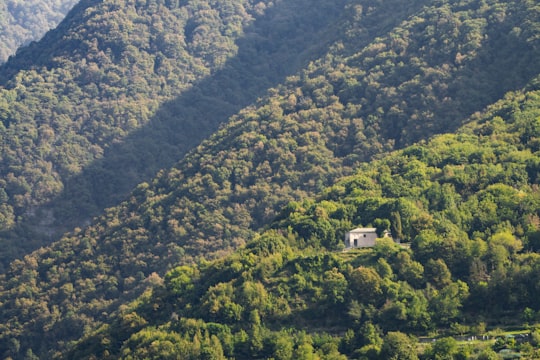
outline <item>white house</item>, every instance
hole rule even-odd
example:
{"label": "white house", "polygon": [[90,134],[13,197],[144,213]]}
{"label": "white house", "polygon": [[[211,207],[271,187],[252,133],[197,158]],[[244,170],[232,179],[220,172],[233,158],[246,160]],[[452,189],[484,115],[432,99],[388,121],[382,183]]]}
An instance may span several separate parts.
{"label": "white house", "polygon": [[376,228],[357,228],[352,230],[345,234],[345,247],[348,248],[371,247],[375,245],[375,242],[377,237]]}

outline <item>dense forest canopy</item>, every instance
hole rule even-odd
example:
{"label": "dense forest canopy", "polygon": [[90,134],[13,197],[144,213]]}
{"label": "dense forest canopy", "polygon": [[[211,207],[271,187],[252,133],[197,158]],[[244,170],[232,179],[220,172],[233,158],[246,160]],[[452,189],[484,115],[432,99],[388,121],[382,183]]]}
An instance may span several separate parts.
{"label": "dense forest canopy", "polygon": [[[386,343],[350,337],[350,344],[336,350],[337,339],[321,338],[317,346],[329,354],[352,354],[364,342],[378,355],[392,352],[392,341],[404,340],[398,331],[428,331],[464,320],[475,306],[472,292],[481,300],[501,298],[487,308],[496,312],[508,305],[514,312],[526,306],[535,312],[533,292],[518,301],[499,292],[507,278],[522,276],[525,264],[534,268],[534,256],[523,256],[522,249],[536,251],[536,135],[540,7],[533,1],[504,2],[496,1],[321,1],[241,2],[215,1],[81,1],[56,31],[23,50],[0,69],[0,134],[2,140],[0,189],[3,263],[17,256],[0,279],[0,351],[7,356],[63,357],[95,349],[128,358],[144,357],[154,338],[176,343],[196,359],[203,347],[221,349],[229,356],[270,356],[282,335],[271,331],[275,325],[309,324],[309,316],[329,309],[328,316],[353,314],[340,330],[352,329],[363,316],[388,334]],[[386,226],[412,245],[412,251],[384,248],[367,259],[345,259],[325,252],[339,249],[344,232],[356,225]],[[377,286],[373,299],[358,300],[353,310],[342,306],[365,286]],[[210,329],[203,323],[167,324],[171,317],[239,327]],[[55,232],[79,224],[70,234],[23,257],[28,250],[55,239]],[[286,349],[315,346],[295,331]],[[248,345],[246,337],[255,339],[245,320],[264,333],[262,344]],[[155,309],[149,312],[120,305],[144,293],[137,302]],[[251,246],[227,259],[207,264],[206,259],[219,258],[248,242]],[[107,209],[87,228],[82,221],[125,198],[121,204]],[[487,105],[526,85],[484,114],[479,114]],[[253,280],[242,296],[235,287],[244,284],[238,275]],[[271,250],[248,255],[268,239]],[[278,216],[272,233],[256,234]],[[425,144],[420,141],[460,128],[458,135],[442,135]],[[217,329],[238,337],[226,344]],[[403,304],[411,301],[420,306],[409,315]],[[374,268],[375,259],[388,249],[385,261]],[[302,280],[304,266],[314,273]],[[247,294],[252,286],[261,302]],[[321,203],[307,199],[322,193]],[[304,265],[298,251],[310,256]],[[165,271],[187,264],[175,274]],[[205,280],[196,286],[189,282],[200,277]],[[384,153],[401,148],[405,150],[383,157]],[[333,186],[341,177],[359,173]],[[171,312],[152,313],[163,306]],[[151,287],[165,293],[143,292]],[[80,337],[91,343],[74,344]],[[200,344],[191,350],[185,343]],[[486,284],[475,288],[477,279]]]}
{"label": "dense forest canopy", "polygon": [[[71,358],[101,357],[129,359],[145,357],[166,358],[180,354],[187,358],[200,358],[212,353],[213,358],[258,358],[385,359],[482,359],[500,349],[518,351],[526,358],[534,359],[540,355],[540,332],[533,333],[531,342],[521,343],[472,344],[458,347],[454,337],[443,337],[418,351],[413,339],[404,334],[422,335],[444,329],[451,334],[484,335],[487,326],[539,320],[540,221],[539,158],[540,88],[511,94],[453,134],[446,134],[358,166],[354,174],[323,190],[317,199],[306,199],[288,204],[269,228],[232,255],[212,262],[200,261],[196,265],[175,267],[162,278],[152,280],[153,288],[115,314],[112,321],[89,334],[68,353]],[[380,230],[391,230],[395,237],[411,244],[410,249],[383,238],[372,249],[341,251],[345,232],[359,225],[371,225]]]}
{"label": "dense forest canopy", "polygon": [[[455,129],[467,116],[500,97],[505,91],[521,87],[537,72],[537,11],[533,2],[502,3],[448,2],[433,4],[420,0],[408,3],[365,1],[354,3],[321,1],[316,5],[298,0],[273,3],[186,2],[129,2],[113,0],[102,2],[82,1],[59,27],[3,66],[0,76],[4,83],[0,96],[0,133],[2,137],[0,196],[5,199],[0,208],[3,241],[7,242],[0,255],[4,263],[57,238],[61,232],[86,224],[104,208],[120,202],[136,184],[149,179],[159,170],[169,168],[227,118],[265,93],[268,88],[295,73],[265,101],[293,122],[304,118],[321,125],[329,117],[327,153],[321,157],[305,157],[297,160],[344,163],[330,166],[339,172],[384,151],[400,147],[436,133]],[[261,104],[256,117],[266,118]],[[333,178],[320,173],[322,184]],[[315,58],[302,72],[296,69]],[[269,206],[270,215],[279,205]],[[268,118],[279,123],[281,117]],[[439,45],[433,39],[444,39]]]}
{"label": "dense forest canopy", "polygon": [[[21,50],[18,56],[5,64],[0,73],[5,85],[0,90],[0,133],[2,137],[0,196],[5,199],[0,210],[0,220],[4,241],[17,245],[3,247],[1,258],[4,263],[54,238],[57,233],[87,222],[102,209],[122,200],[138,182],[152,177],[160,168],[168,168],[236,111],[265,93],[266,89],[297,69],[325,45],[325,33],[332,33],[325,24],[342,10],[339,3],[320,2],[319,7],[300,12],[306,2],[290,2],[274,6],[263,2],[211,2],[193,1],[183,4],[165,2],[85,1],[78,4],[63,23],[40,42]],[[273,37],[282,40],[273,45]]]}
{"label": "dense forest canopy", "polygon": [[13,55],[19,47],[24,45],[32,41],[38,40],[49,30],[55,27],[64,17],[77,1],[75,0],[49,0],[45,1],[39,0],[0,0],[0,63],[5,62],[9,56]]}

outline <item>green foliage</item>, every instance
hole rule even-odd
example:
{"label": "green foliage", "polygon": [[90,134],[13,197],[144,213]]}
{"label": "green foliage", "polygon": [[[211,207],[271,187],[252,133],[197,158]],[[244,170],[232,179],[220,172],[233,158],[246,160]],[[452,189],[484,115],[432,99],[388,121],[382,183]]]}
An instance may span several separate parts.
{"label": "green foliage", "polygon": [[176,359],[180,358],[187,359],[197,359],[220,360],[225,359],[220,341],[214,336],[209,336],[206,332],[204,335],[200,333],[195,334],[192,339],[184,338],[177,334],[170,332],[166,332],[155,329],[148,329],[135,334],[127,341],[122,350],[121,359]]}
{"label": "green foliage", "polygon": [[451,283],[451,274],[448,268],[442,259],[433,260],[435,259],[429,259],[426,265],[426,275],[427,281],[437,288],[440,289],[445,287]]}
{"label": "green foliage", "polygon": [[[455,130],[468,115],[499,99],[508,90],[520,88],[538,73],[537,15],[534,2],[444,3],[368,1],[364,4],[293,0],[280,2],[168,1],[83,3],[60,28],[26,50],[2,68],[0,98],[2,149],[0,187],[2,236],[15,242],[54,229],[54,221],[74,223],[123,197],[134,183],[165,167],[154,179],[139,185],[123,203],[105,211],[89,228],[77,229],[55,242],[11,263],[8,274],[0,279],[0,353],[16,358],[34,351],[46,359],[68,352],[130,358],[196,358],[317,357],[417,358],[411,338],[396,331],[421,332],[484,315],[520,315],[526,307],[537,312],[539,255],[533,252],[538,223],[538,125],[540,97],[532,81],[526,91],[511,93],[457,131],[404,147],[439,132]],[[359,224],[388,228],[411,249],[383,240],[373,249],[340,253],[344,233]],[[322,55],[279,85],[275,84],[314,54]],[[183,159],[183,155],[228,117],[229,121]],[[137,298],[130,308],[115,313],[120,302]],[[272,85],[276,85],[255,103],[238,111]],[[325,331],[347,334],[342,342]],[[33,66],[26,66],[29,53],[38,58]],[[382,157],[383,151],[406,147]],[[245,244],[237,253],[224,256]]]}
{"label": "green foliage", "polygon": [[187,266],[180,266],[168,272],[165,278],[165,284],[168,291],[174,294],[185,297],[186,293],[194,289],[194,284],[197,280],[198,276],[198,272],[196,268]]}
{"label": "green foliage", "polygon": [[480,360],[496,360],[500,359],[496,352],[491,349],[485,349],[478,355],[477,359]]}
{"label": "green foliage", "polygon": [[[275,7],[270,3],[195,1],[177,5],[166,1],[129,3],[125,1],[85,2],[79,4],[58,29],[51,32],[40,42],[24,49],[1,69],[0,76],[1,167],[0,196],[5,196],[0,207],[1,237],[7,243],[0,256],[6,268],[8,261],[42,245],[73,227],[85,224],[104,209],[125,200],[138,182],[151,179],[160,169],[168,169],[236,112],[262,95],[273,85],[295,70],[314,52],[318,54],[317,45],[307,52],[301,49],[321,40],[318,34],[326,29],[325,24],[336,19],[341,8],[331,9],[321,0],[321,7],[310,7],[310,14],[296,10],[305,7],[305,1],[285,3]],[[199,200],[219,193],[226,198],[240,184],[235,195],[239,204],[250,198],[248,209],[233,205],[223,207],[222,222],[209,237],[225,238],[227,244],[217,244],[222,249],[246,238],[253,207],[258,207],[257,225],[271,218],[279,206],[291,199],[290,188],[275,192],[271,205],[256,202],[276,191],[242,175],[255,170],[259,173],[276,172],[263,157],[262,148],[256,161],[243,162],[247,149],[260,140],[246,133],[239,141],[241,161],[227,161],[226,165],[193,158],[178,166],[199,163],[195,168],[180,170],[187,177],[199,173],[187,187],[178,191],[192,196],[174,205],[187,210],[186,224],[175,216],[164,220],[161,215],[163,204],[153,206],[160,198],[160,190],[139,188],[137,201],[146,196],[153,198],[143,214],[153,220],[140,225],[150,225],[186,239],[213,226],[196,230],[188,224],[215,219],[194,209]],[[175,170],[162,176],[154,185],[162,184],[178,174]],[[229,137],[217,136],[227,144],[236,133],[231,125]],[[28,70],[27,61],[34,58],[35,66]],[[288,196],[276,205],[281,192]],[[210,188],[196,192],[193,186]],[[278,36],[280,45],[270,45]],[[283,22],[277,27],[272,23],[278,19]],[[272,143],[278,150],[281,144]]]}
{"label": "green foliage", "polygon": [[[101,209],[118,203],[138,183],[169,167],[231,115],[295,70],[289,65],[314,60],[307,68],[270,91],[256,106],[244,109],[191,157],[157,179],[144,206],[147,226],[189,242],[223,241],[219,248],[233,247],[252,231],[273,218],[282,205],[319,190],[372,156],[457,127],[463,118],[530,80],[536,74],[535,19],[530,3],[494,4],[483,7],[445,3],[442,18],[436,5],[368,2],[362,6],[320,0],[317,6],[298,0],[274,6],[269,2],[175,2],[163,1],[129,4],[124,1],[79,4],[59,29],[22,52],[3,68],[0,101],[3,143],[0,187],[8,197],[0,208],[0,222],[8,229],[18,229],[3,236],[30,249],[40,247],[39,233],[53,234],[85,222]],[[430,174],[422,162],[425,154],[403,164],[404,180],[386,183],[384,189],[393,194],[405,191],[416,195]],[[420,216],[411,223],[400,222],[401,211],[414,210],[407,208],[370,219],[366,222],[390,220],[396,236],[415,236],[430,220]],[[325,246],[339,246],[341,231],[336,236],[329,229],[337,224],[320,222],[315,226],[307,219],[298,231],[308,236],[325,235]],[[470,152],[454,152],[448,170],[467,156],[488,160],[494,158],[488,151]],[[517,187],[527,177],[524,169],[507,170]],[[535,126],[529,125],[521,138],[535,142]],[[25,251],[13,246],[6,248],[6,260]],[[494,209],[491,199],[480,199],[479,209]],[[36,66],[28,69],[25,58],[35,58]],[[488,210],[476,222],[490,221]],[[319,57],[323,49],[314,45],[322,41],[327,55]],[[488,75],[498,73],[497,87]],[[405,180],[415,180],[416,186],[406,187]],[[210,219],[221,219],[217,228]],[[391,180],[391,172],[380,175]],[[280,63],[283,69],[272,69]]]}
{"label": "green foliage", "polygon": [[458,352],[458,348],[457,341],[453,338],[448,337],[439,339],[433,344],[430,347],[425,353],[425,356],[430,359],[439,360],[454,360]]}
{"label": "green foliage", "polygon": [[18,47],[25,45],[31,41],[38,40],[50,29],[54,28],[64,17],[69,10],[76,4],[75,0],[33,1],[4,0],[0,4],[0,27],[3,31],[0,35],[0,63],[5,62],[9,56],[14,55]]}
{"label": "green foliage", "polygon": [[413,340],[403,333],[397,332],[389,332],[385,337],[382,345],[380,354],[381,358],[388,359],[398,360],[399,359],[408,359],[409,360],[418,359],[415,346]]}
{"label": "green foliage", "polygon": [[382,279],[374,269],[363,267],[355,269],[351,275],[351,285],[352,289],[355,293],[355,297],[361,299],[362,303],[371,304],[376,304],[381,302],[383,293],[382,286]]}

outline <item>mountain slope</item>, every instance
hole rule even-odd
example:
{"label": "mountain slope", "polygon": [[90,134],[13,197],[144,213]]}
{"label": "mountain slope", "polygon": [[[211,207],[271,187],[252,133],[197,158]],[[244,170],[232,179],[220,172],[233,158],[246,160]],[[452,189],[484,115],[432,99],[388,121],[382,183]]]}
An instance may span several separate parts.
{"label": "mountain slope", "polygon": [[[158,278],[153,272],[163,273],[173,264],[191,262],[202,256],[216,257],[253,237],[254,231],[273,218],[281,206],[319,191],[372,156],[447,129],[457,128],[471,112],[478,111],[511,88],[518,88],[540,72],[538,58],[538,11],[533,2],[497,3],[478,8],[475,2],[432,4],[428,2],[359,2],[340,9],[335,3],[321,2],[322,8],[308,7],[306,2],[282,2],[311,10],[306,21],[316,14],[321,18],[334,11],[336,23],[330,22],[323,33],[330,45],[326,54],[276,88],[254,105],[243,109],[218,131],[173,168],[163,172],[150,182],[139,185],[130,198],[120,206],[110,209],[89,228],[75,230],[73,234],[12,264],[2,283],[2,343],[18,343],[23,354],[26,348],[49,358],[69,345],[65,342],[82,337],[87,330],[107,320],[107,315]],[[22,61],[6,66],[6,73],[29,66]],[[113,154],[102,163],[128,165],[115,162]],[[178,108],[173,104],[165,109],[174,114]],[[268,27],[283,18],[269,18]],[[142,142],[148,126],[138,133]],[[268,46],[281,46],[269,37]],[[281,27],[273,26],[278,40]],[[174,131],[160,131],[159,134],[175,135]],[[498,75],[497,82],[491,76],[495,68]],[[218,72],[208,82],[221,79]],[[301,44],[302,30],[295,39]],[[239,50],[241,60],[249,56]],[[390,7],[395,17],[387,18]],[[192,103],[195,110],[203,102]],[[287,48],[276,53],[285,56]],[[227,81],[219,90],[229,88]],[[454,27],[454,33],[443,25]]]}
{"label": "mountain slope", "polygon": [[34,1],[1,0],[0,5],[0,63],[5,62],[9,56],[13,55],[19,47],[33,41],[39,40],[47,31],[55,27],[64,18],[67,13],[75,4],[77,0]]}
{"label": "mountain slope", "polygon": [[[1,134],[3,139],[0,194],[5,201],[0,210],[0,220],[4,242],[2,257],[4,263],[42,245],[62,232],[85,223],[104,208],[121,201],[138,182],[152,177],[160,168],[168,168],[236,111],[252,101],[325,47],[325,33],[333,31],[325,25],[340,9],[339,4],[322,12],[299,12],[302,1],[272,6],[261,3],[213,2],[194,1],[180,5],[167,2],[133,4],[122,1],[82,1],[63,23],[40,42],[21,50],[18,56],[4,65],[0,74],[4,84],[0,97]],[[326,9],[322,1],[319,9]]]}
{"label": "mountain slope", "polygon": [[[310,85],[305,102],[286,111],[323,107],[336,96],[342,105],[354,104],[344,116],[359,119],[340,140],[338,158],[353,154],[361,160],[395,146],[401,146],[442,130],[455,128],[463,118],[486,105],[508,90],[521,87],[537,69],[535,37],[538,14],[533,3],[499,4],[478,8],[473,4],[430,4],[420,1],[398,6],[367,3],[350,4],[346,19],[341,5],[324,2],[305,11],[303,2],[286,2],[265,12],[263,3],[230,8],[228,2],[217,2],[211,5],[192,1],[179,7],[171,3],[127,5],[118,1],[92,3],[88,1],[80,4],[58,29],[5,65],[0,73],[5,82],[0,101],[3,140],[1,196],[4,200],[0,213],[4,241],[18,244],[3,247],[3,264],[56,238],[58,233],[86,223],[103,208],[117,203],[139,182],[149,178],[159,170],[171,166],[229,116],[261,95],[264,90],[333,43],[327,57],[312,68]],[[225,67],[199,84],[198,80],[220,67]],[[383,13],[392,7],[394,16],[390,18]],[[371,138],[371,145],[362,140],[364,136]],[[342,70],[336,65],[346,60]],[[492,73],[501,74],[495,82]]]}
{"label": "mountain slope", "polygon": [[[436,329],[484,335],[486,325],[514,324],[528,311],[527,321],[537,320],[539,289],[537,285],[540,262],[540,229],[539,154],[540,89],[510,94],[454,134],[438,135],[431,141],[409,147],[358,167],[355,174],[324,190],[316,200],[307,199],[289,204],[270,228],[234,254],[219,260],[174,268],[161,279],[155,278],[152,290],[120,309],[107,324],[85,338],[66,357],[79,359],[95,356],[102,358],[164,357],[178,355],[196,358],[212,353],[215,358],[301,358],[316,355],[322,358],[386,359],[392,332],[400,331],[421,336]],[[337,253],[346,231],[360,225],[376,225],[379,231],[392,228],[393,235],[412,240],[412,250],[401,248],[388,239],[380,239],[375,248]],[[435,358],[436,354],[476,359],[486,345],[474,344],[467,347],[423,347],[423,359]],[[538,343],[532,341],[533,346],[513,348],[530,358],[538,357]]]}

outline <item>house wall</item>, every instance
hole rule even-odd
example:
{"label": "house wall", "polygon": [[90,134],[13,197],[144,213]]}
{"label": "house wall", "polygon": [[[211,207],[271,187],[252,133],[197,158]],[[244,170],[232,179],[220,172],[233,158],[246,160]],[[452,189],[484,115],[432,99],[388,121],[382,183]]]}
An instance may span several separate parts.
{"label": "house wall", "polygon": [[370,247],[374,246],[377,237],[376,233],[368,233],[347,233],[346,246],[353,248],[360,247]]}

